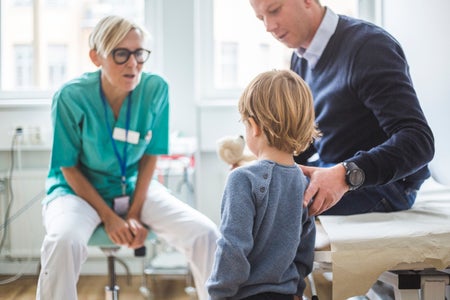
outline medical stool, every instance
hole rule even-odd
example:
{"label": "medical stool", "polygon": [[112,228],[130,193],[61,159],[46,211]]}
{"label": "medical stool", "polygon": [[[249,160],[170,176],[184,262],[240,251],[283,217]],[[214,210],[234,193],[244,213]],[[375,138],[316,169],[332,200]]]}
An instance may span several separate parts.
{"label": "medical stool", "polygon": [[151,241],[152,250],[153,256],[144,268],[144,276],[148,276],[154,285],[157,278],[162,279],[176,279],[180,278],[184,279],[186,284],[184,290],[191,300],[197,299],[197,293],[193,281],[189,266],[184,256],[161,240],[156,239]]}
{"label": "medical stool", "polygon": [[[88,242],[88,246],[94,246],[99,247],[102,251],[107,257],[108,269],[109,284],[105,288],[105,300],[119,300],[119,287],[116,280],[115,263],[116,261],[123,265],[126,270],[128,283],[130,283],[130,273],[128,268],[124,261],[119,258],[115,256],[116,252],[122,247],[111,241],[106,232],[103,225],[99,225],[95,230]],[[146,247],[144,246],[138,249],[135,249],[135,256],[140,257],[144,260],[146,255]],[[144,277],[143,279],[143,283],[140,289],[141,294],[149,299],[151,299],[150,291],[149,291],[144,283]],[[151,240],[156,239],[156,235],[151,231],[147,236],[147,240]]]}

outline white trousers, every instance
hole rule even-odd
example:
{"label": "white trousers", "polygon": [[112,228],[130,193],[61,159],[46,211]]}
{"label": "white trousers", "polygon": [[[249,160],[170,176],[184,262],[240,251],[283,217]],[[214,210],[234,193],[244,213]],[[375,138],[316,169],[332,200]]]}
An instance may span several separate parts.
{"label": "white trousers", "polygon": [[[100,224],[101,220],[96,211],[85,201],[77,196],[69,195],[55,199],[43,208],[43,217],[46,233],[41,250],[41,270],[38,282],[37,295],[37,300],[77,300],[77,284],[82,264],[86,261],[88,255],[87,248],[87,243],[95,228]],[[217,240],[220,234],[215,224],[207,217],[176,198],[157,182],[152,182],[141,215],[141,221],[151,228],[157,235],[186,256],[189,263],[196,287],[199,299],[206,300],[208,296],[205,285],[212,269]]]}

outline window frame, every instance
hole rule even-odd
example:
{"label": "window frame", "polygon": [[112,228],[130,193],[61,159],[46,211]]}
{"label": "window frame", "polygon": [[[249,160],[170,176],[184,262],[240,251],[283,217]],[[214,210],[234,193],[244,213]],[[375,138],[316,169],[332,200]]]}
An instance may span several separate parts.
{"label": "window frame", "polygon": [[[152,53],[144,68],[145,70],[149,70],[149,66],[151,63],[151,70],[156,72],[162,69],[162,60],[161,47],[162,49],[161,36],[162,13],[163,0],[144,0],[144,25],[147,29],[151,29],[150,48],[152,49]],[[55,90],[50,88],[47,90],[37,89],[21,90],[3,90],[0,86],[0,107],[35,105],[50,104]],[[1,42],[3,37],[1,27],[0,29],[0,57],[3,48]],[[2,5],[0,5],[0,27],[2,23],[3,9]],[[2,72],[0,72],[0,83],[1,81]]]}
{"label": "window frame", "polygon": [[214,1],[194,0],[194,19],[195,29],[194,33],[195,39],[194,43],[195,61],[195,72],[197,80],[196,89],[196,100],[199,105],[208,104],[218,105],[226,104],[235,104],[239,96],[242,91],[242,87],[215,88],[215,72],[214,67],[215,63],[214,58],[215,53],[214,36]]}
{"label": "window frame", "polygon": [[[218,89],[214,88],[214,76],[215,72],[214,67],[214,22],[213,18],[214,14],[214,1],[194,0],[195,30],[195,42],[194,46],[195,50],[196,60],[195,66],[196,70],[196,78],[198,78],[196,98],[199,105],[235,104],[238,97],[242,90],[241,88]],[[362,18],[381,26],[383,25],[383,0],[358,0],[358,13]]]}
{"label": "window frame", "polygon": [[[213,1],[196,0],[192,0],[194,12],[193,28],[194,32],[194,39],[193,43],[195,64],[194,62],[195,90],[195,98],[198,103],[211,103],[213,99],[215,105],[222,101],[234,103],[241,92],[241,88],[217,89],[214,88],[214,68],[213,11],[214,13]],[[152,53],[149,60],[146,64],[146,69],[150,66],[151,71],[163,73],[164,67],[164,54],[163,50],[164,40],[163,32],[164,0],[144,0],[145,17],[145,21],[144,25],[152,30],[152,34],[151,45]],[[5,103],[12,103],[20,101],[31,101],[35,100],[50,101],[53,91],[49,90],[9,91],[0,90],[0,104]],[[379,25],[383,26],[383,0],[359,0],[359,5],[365,7],[372,7],[376,9],[370,17],[372,21]],[[0,5],[0,22],[1,24],[2,8]],[[2,32],[0,29],[0,42],[2,37]],[[2,49],[0,44],[0,55]]]}

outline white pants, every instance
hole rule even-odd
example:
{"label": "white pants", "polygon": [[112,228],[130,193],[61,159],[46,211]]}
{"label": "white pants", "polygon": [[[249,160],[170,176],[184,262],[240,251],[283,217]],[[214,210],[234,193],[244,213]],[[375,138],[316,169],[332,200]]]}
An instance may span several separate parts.
{"label": "white pants", "polygon": [[[77,299],[77,282],[80,274],[81,266],[87,259],[87,243],[95,228],[100,224],[101,220],[96,211],[85,201],[77,196],[69,195],[55,199],[43,208],[43,217],[46,233],[41,250],[41,270],[37,290],[37,299],[44,300],[68,300]],[[188,205],[172,196],[165,188],[156,182],[152,182],[141,215],[141,221],[150,227],[157,235],[186,256],[191,268],[199,299],[206,300],[208,296],[205,284],[211,272],[219,232],[215,224],[205,216]]]}

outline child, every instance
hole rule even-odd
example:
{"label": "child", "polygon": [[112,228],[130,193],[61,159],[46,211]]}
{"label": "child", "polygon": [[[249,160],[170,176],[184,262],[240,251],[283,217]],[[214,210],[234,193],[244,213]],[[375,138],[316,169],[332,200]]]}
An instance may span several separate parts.
{"label": "child", "polygon": [[245,90],[239,101],[239,111],[246,130],[246,141],[249,148],[258,158],[253,163],[234,169],[229,175],[222,199],[221,218],[221,231],[222,237],[218,240],[213,271],[207,283],[210,299],[293,299],[296,294],[301,300],[305,287],[304,278],[311,272],[313,262],[315,233],[314,220],[307,215],[307,210],[302,206],[307,180],[300,169],[295,163],[293,157],[306,149],[319,134],[314,122],[314,112],[311,92],[305,82],[294,72],[287,70],[279,71],[275,70],[259,74]]}

